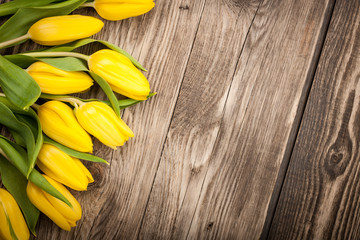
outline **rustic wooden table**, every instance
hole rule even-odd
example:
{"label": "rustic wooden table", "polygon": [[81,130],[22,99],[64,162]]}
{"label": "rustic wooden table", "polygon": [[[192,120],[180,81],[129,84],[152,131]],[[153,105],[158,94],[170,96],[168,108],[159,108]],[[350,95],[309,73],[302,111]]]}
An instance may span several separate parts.
{"label": "rustic wooden table", "polygon": [[[157,97],[123,111],[123,118],[137,135],[116,152],[95,142],[95,154],[108,160],[111,165],[87,164],[95,179],[86,192],[74,193],[83,207],[83,216],[71,233],[61,230],[43,215],[38,225],[38,239],[236,239],[360,239],[360,193],[360,108],[360,0],[156,0],[156,7],[146,15],[119,22],[105,22],[105,29],[94,38],[107,40],[118,45],[129,52],[149,70],[146,74]],[[34,44],[28,43],[12,50],[23,51],[32,48]],[[97,16],[91,9],[81,9],[77,13]],[[95,88],[89,95],[100,98],[105,96]]]}

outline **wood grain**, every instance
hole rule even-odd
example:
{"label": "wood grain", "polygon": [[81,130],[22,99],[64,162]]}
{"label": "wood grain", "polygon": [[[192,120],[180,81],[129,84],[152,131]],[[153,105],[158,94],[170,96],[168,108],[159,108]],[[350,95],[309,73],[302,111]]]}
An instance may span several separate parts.
{"label": "wood grain", "polygon": [[[259,238],[264,223],[269,202],[282,161],[286,156],[287,148],[295,142],[291,131],[300,122],[297,112],[311,81],[314,69],[312,61],[317,58],[317,46],[324,33],[323,27],[328,23],[329,1],[265,1],[259,6],[259,1],[207,1],[202,19],[171,124],[140,234],[140,238],[191,239],[215,238],[228,239],[254,239]],[[245,44],[242,50],[239,46],[243,40],[245,28],[258,7],[257,13],[247,34]],[[215,37],[212,41],[206,42],[208,36],[214,35],[211,23],[216,25],[216,31],[224,33],[220,39]],[[233,33],[241,39],[226,47],[227,42],[232,40]],[[212,10],[217,20],[212,22],[208,18]],[[221,58],[223,54],[227,55],[226,61]],[[232,25],[232,33],[226,34]],[[201,68],[192,67],[197,63]],[[215,8],[220,11],[217,16]]]}
{"label": "wood grain", "polygon": [[356,0],[337,0],[325,45],[308,102],[299,134],[291,159],[288,171],[280,197],[269,235],[269,239],[360,239],[359,219],[360,215],[359,209],[360,205],[359,197],[360,189],[359,181],[360,157],[359,149],[360,131],[359,125],[360,119],[360,84],[359,80],[360,72],[359,68],[360,60],[360,2]]}
{"label": "wood grain", "polygon": [[190,227],[193,213],[196,208],[198,196],[201,191],[201,187],[218,133],[225,103],[241,51],[253,19],[260,4],[259,0],[243,2],[208,0],[206,3],[189,61],[172,121],[151,195],[140,233],[140,239],[181,239],[185,238]]}

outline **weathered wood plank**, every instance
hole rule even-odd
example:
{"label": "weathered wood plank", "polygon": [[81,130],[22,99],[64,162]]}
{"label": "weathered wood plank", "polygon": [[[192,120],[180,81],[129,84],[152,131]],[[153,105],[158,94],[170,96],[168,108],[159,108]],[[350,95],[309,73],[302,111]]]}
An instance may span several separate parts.
{"label": "weathered wood plank", "polygon": [[260,3],[259,0],[243,2],[210,0],[206,3],[194,45],[186,71],[184,80],[161,160],[139,237],[143,239],[164,239],[185,238],[190,227],[193,213],[196,207],[198,195],[201,190],[201,183],[205,175],[204,170],[207,166],[218,134],[225,102],[247,33]]}
{"label": "weathered wood plank", "polygon": [[[257,7],[257,2],[240,1],[210,1],[206,3],[213,8],[220,8],[222,13],[211,25],[209,20],[201,23],[190,61],[195,63],[188,66],[177,104],[148,206],[140,236],[145,239],[147,236],[180,239],[187,237],[192,239],[213,238],[233,239],[237,238],[250,239],[259,238],[265,219],[267,209],[280,166],[294,140],[292,132],[299,122],[298,110],[308,89],[314,69],[312,62],[318,56],[317,45],[324,35],[323,27],[328,20],[329,1],[292,1],[264,1],[260,7],[247,37],[245,45],[237,65],[234,78],[231,74],[234,70],[234,57],[231,55],[226,58],[227,68],[220,61],[223,54],[233,53],[237,57],[239,53],[239,45],[243,40],[243,30]],[[239,14],[238,22],[235,22],[233,32],[241,38],[232,44],[234,51],[222,44],[227,43],[233,36],[225,36],[229,28],[223,20],[227,18],[230,25],[235,15]],[[212,26],[216,24],[224,34],[220,39],[215,38],[212,42],[205,42],[213,32]],[[214,9],[207,9],[203,10],[217,16]],[[198,63],[202,68],[189,67]],[[225,4],[238,7],[230,7],[228,13]]]}
{"label": "weathered wood plank", "polygon": [[360,131],[360,110],[359,106],[360,94],[360,43],[360,2],[356,0],[337,0],[327,37],[302,123],[299,134],[291,159],[283,188],[278,202],[269,237],[271,239],[360,239],[359,219],[360,215],[359,209],[360,205],[359,197],[360,189],[359,181],[360,157],[359,147]]}

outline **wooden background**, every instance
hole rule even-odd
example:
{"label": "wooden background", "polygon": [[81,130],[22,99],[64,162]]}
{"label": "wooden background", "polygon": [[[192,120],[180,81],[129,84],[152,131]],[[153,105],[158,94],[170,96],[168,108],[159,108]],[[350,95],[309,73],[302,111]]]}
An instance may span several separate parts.
{"label": "wooden background", "polygon": [[[148,69],[147,76],[153,90],[159,93],[150,100],[123,111],[123,118],[137,135],[115,152],[95,141],[95,154],[108,160],[111,165],[87,164],[95,179],[86,192],[74,193],[83,207],[83,216],[71,233],[61,230],[43,215],[37,227],[38,239],[266,239],[360,239],[360,150],[360,66],[360,0],[156,0],[156,7],[146,15],[118,22],[105,21],[105,28],[94,38],[107,40],[127,50]],[[23,51],[34,48],[35,44],[29,42],[6,52]],[[98,16],[92,9],[81,9],[75,13]],[[105,96],[96,88],[87,95],[101,98]]]}

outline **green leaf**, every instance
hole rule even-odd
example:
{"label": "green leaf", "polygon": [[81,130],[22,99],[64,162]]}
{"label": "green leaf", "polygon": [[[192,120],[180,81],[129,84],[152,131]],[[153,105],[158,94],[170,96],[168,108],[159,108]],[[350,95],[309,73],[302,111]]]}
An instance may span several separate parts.
{"label": "green leaf", "polygon": [[2,181],[7,190],[8,190],[15,199],[21,209],[23,213],[28,226],[31,232],[36,235],[35,231],[35,227],[37,223],[40,211],[32,204],[28,198],[26,193],[27,179],[8,161],[4,157],[0,155],[0,172]]}
{"label": "green leaf", "polygon": [[35,184],[37,186],[51,195],[66,203],[68,206],[72,207],[71,203],[54,187],[47,181],[45,177],[44,177],[35,169],[33,169],[29,176],[29,180]]}
{"label": "green leaf", "polygon": [[31,117],[29,116],[18,114],[15,116],[19,119],[18,120],[26,124],[31,130],[36,139],[36,141],[33,153],[34,155],[28,165],[28,168],[27,177],[35,166],[37,157],[40,151],[43,144],[43,137],[41,124],[39,119],[36,113],[31,109],[29,109],[29,114],[33,115]]}
{"label": "green leaf", "polygon": [[4,104],[0,102],[0,123],[11,129],[19,134],[23,139],[26,145],[26,146],[28,153],[28,167],[32,168],[31,167],[36,161],[38,150],[36,145],[34,136],[31,130],[28,125],[18,120],[12,111]]}
{"label": "green leaf", "polygon": [[26,109],[33,104],[37,100],[40,95],[41,91],[40,87],[28,73],[18,66],[10,62],[0,55],[0,83],[1,87],[5,94],[13,104],[22,109]]}
{"label": "green leaf", "polygon": [[28,67],[33,63],[39,60],[36,59],[36,58],[29,56],[17,54],[15,55],[6,55],[2,57],[6,58],[9,61],[18,66],[21,68],[25,68],[24,69]]}
{"label": "green leaf", "polygon": [[[132,106],[144,101],[145,100],[136,100],[128,98],[129,99],[122,99],[118,100],[119,105],[120,109],[124,109],[128,107]],[[148,99],[153,96],[157,94],[155,91],[154,93],[150,93],[147,97],[147,99]]]}
{"label": "green leaf", "polygon": [[146,69],[134,58],[128,53],[124,50],[120,48],[113,44],[106,41],[93,39],[87,38],[88,39],[83,39],[62,45],[57,46],[45,49],[42,51],[51,52],[65,52],[70,51],[68,52],[75,50],[75,49],[91,43],[96,42],[100,43],[107,47],[124,55],[129,58],[132,63],[138,68],[144,71],[146,71]]}
{"label": "green leaf", "polygon": [[[53,16],[66,15],[70,13],[81,5],[86,0],[68,0],[63,2],[62,2],[41,7],[23,8],[19,9],[15,14],[0,27],[0,42],[4,42],[24,35],[28,32],[29,29],[34,23],[43,18]],[[29,0],[27,1],[31,2],[34,0]]]}
{"label": "green leaf", "polygon": [[14,13],[20,8],[32,7],[39,6],[43,6],[56,1],[58,0],[30,0],[32,1],[26,0],[15,0],[13,1],[1,4],[0,7],[0,16],[4,16],[9,15]]}
{"label": "green leaf", "polygon": [[105,163],[108,164],[108,162],[101,158],[93,155],[77,151],[67,147],[51,139],[45,135],[44,136],[44,143],[47,143],[53,145],[61,150],[67,154],[71,156],[76,158],[93,162]]}
{"label": "green leaf", "polygon": [[98,84],[107,96],[116,114],[116,115],[120,117],[120,113],[119,104],[117,99],[109,84],[101,77],[98,75],[92,72],[89,72],[89,73],[92,77]]}
{"label": "green leaf", "polygon": [[24,149],[12,142],[8,139],[5,137],[0,135],[0,149],[2,150],[2,154],[7,157],[18,170],[25,176],[26,176],[28,170],[27,163],[27,155]]}
{"label": "green leaf", "polygon": [[67,71],[88,71],[87,65],[84,62],[84,61],[74,57],[63,57],[59,58],[40,58],[38,59],[48,64],[60,69]]}

